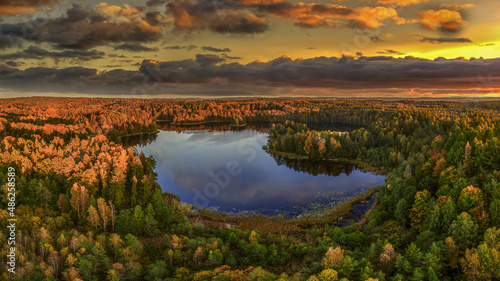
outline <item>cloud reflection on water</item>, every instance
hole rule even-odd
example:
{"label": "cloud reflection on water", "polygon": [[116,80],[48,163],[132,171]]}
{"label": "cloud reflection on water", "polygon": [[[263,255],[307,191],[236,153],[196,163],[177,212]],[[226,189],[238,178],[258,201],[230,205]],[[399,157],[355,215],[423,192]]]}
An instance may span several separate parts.
{"label": "cloud reflection on water", "polygon": [[[180,132],[168,131],[160,132],[155,142],[138,149],[144,151],[148,155],[153,155],[157,162],[158,180],[164,191],[178,194],[183,202],[192,203],[195,189],[202,191],[205,185],[215,182],[209,174],[211,171],[216,174],[226,170],[226,166],[229,161],[236,161],[241,169],[241,173],[230,177],[228,185],[222,188],[216,197],[209,199],[209,206],[215,206],[227,212],[233,209],[254,210],[263,208],[270,209],[290,208],[296,205],[304,206],[314,201],[317,194],[332,192],[343,192],[350,193],[359,191],[369,186],[383,183],[383,176],[362,172],[351,167],[336,167],[344,164],[324,163],[328,161],[319,161],[307,163],[291,162],[281,159],[275,159],[261,148],[267,137],[264,133],[253,130],[231,131],[184,131]],[[333,172],[334,176],[326,174]]]}

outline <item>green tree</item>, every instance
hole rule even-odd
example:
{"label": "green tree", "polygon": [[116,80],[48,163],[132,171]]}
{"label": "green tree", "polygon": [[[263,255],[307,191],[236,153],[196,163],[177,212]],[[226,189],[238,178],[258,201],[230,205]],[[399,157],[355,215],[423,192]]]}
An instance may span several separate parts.
{"label": "green tree", "polygon": [[147,280],[161,281],[168,277],[170,273],[166,262],[161,260],[157,260],[149,265],[146,269],[146,273],[145,278]]}
{"label": "green tree", "polygon": [[152,199],[152,203],[154,210],[155,216],[154,218],[159,222],[159,226],[160,228],[164,228],[166,227],[172,222],[173,218],[173,213],[172,209],[168,206],[167,205],[163,199],[161,193],[158,188]]}
{"label": "green tree", "polygon": [[142,220],[142,233],[147,236],[152,237],[158,236],[157,235],[161,232],[158,228],[159,223],[158,222],[155,218],[155,212],[152,205],[150,203],[146,209],[144,216]]}
{"label": "green tree", "polygon": [[477,233],[477,226],[472,219],[472,217],[466,212],[462,212],[452,223],[449,230],[449,233],[458,246],[462,249],[470,248],[475,242]]}
{"label": "green tree", "polygon": [[413,206],[410,212],[411,226],[420,231],[427,229],[426,222],[428,216],[429,212],[428,212],[431,199],[431,195],[428,191],[424,189],[423,191],[417,192]]}
{"label": "green tree", "polygon": [[439,281],[439,280],[432,267],[429,267],[428,269],[427,276],[427,280],[430,281]]}
{"label": "green tree", "polygon": [[210,252],[207,260],[206,263],[208,267],[213,268],[217,267],[221,265],[223,261],[223,256],[219,249],[215,250],[211,250]]}
{"label": "green tree", "polygon": [[395,218],[404,226],[406,226],[407,223],[408,211],[409,206],[406,200],[403,198],[397,203],[396,208],[394,214]]}
{"label": "green tree", "polygon": [[500,199],[496,199],[492,202],[491,202],[489,210],[489,214],[491,215],[491,222],[493,226],[500,227]]}

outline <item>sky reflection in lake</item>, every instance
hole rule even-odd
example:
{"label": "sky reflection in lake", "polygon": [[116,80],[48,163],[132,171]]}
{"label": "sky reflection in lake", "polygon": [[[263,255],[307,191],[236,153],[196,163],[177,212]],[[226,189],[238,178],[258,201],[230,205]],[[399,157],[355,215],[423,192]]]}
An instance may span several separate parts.
{"label": "sky reflection in lake", "polygon": [[[323,161],[300,163],[296,160],[289,163],[284,159],[275,159],[261,148],[267,142],[267,134],[249,129],[238,131],[186,130],[181,132],[169,131],[161,131],[154,142],[143,147],[137,147],[139,151],[143,150],[147,156],[153,155],[157,163],[158,180],[164,191],[179,195],[183,202],[209,207],[215,207],[223,211],[254,211],[269,214],[274,213],[278,210],[286,211],[295,206],[303,207],[318,200],[318,194],[339,193],[350,194],[384,182],[384,176],[360,171],[351,166],[338,168],[331,165],[346,165]],[[324,171],[334,171],[335,176],[323,174]]]}

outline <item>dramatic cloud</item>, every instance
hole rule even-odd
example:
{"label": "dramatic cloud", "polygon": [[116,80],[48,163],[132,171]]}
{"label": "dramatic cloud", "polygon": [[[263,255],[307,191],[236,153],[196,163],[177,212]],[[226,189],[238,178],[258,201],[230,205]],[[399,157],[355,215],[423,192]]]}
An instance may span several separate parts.
{"label": "dramatic cloud", "polygon": [[12,67],[19,67],[24,64],[25,64],[24,62],[8,61],[7,61],[4,63]]}
{"label": "dramatic cloud", "polygon": [[4,35],[0,34],[0,49],[3,49],[12,47],[12,40],[15,40],[9,36]]}
{"label": "dramatic cloud", "polygon": [[387,49],[383,51],[378,51],[377,53],[381,54],[396,55],[404,55],[406,54],[395,50],[389,49]]}
{"label": "dramatic cloud", "polygon": [[37,6],[40,7],[48,5],[56,2],[59,0],[0,0],[0,16],[5,15],[16,15],[20,13],[35,11],[37,8]]}
{"label": "dramatic cloud", "polygon": [[31,46],[26,49],[22,51],[14,53],[8,54],[4,54],[0,55],[0,59],[37,59],[39,60],[47,58],[58,59],[65,59],[69,58],[84,61],[88,61],[98,59],[102,59],[106,53],[95,50],[86,51],[82,50],[67,50],[59,52],[55,51],[56,52],[46,50],[41,48],[37,46]]}
{"label": "dramatic cloud", "polygon": [[40,26],[34,25],[35,32],[31,34],[26,34],[25,30],[26,23],[7,24],[9,23],[0,24],[0,30],[1,34],[18,36],[36,42],[50,42],[61,48],[88,49],[97,46],[121,42],[131,42],[142,43],[160,40],[163,27],[151,25],[145,18],[142,11],[137,8],[133,8],[126,5],[122,8],[117,6],[108,6],[102,3],[99,10],[86,9],[79,5],[74,4],[73,7],[67,10],[65,15],[58,18],[46,20],[41,19],[34,22],[44,22]]}
{"label": "dramatic cloud", "polygon": [[122,50],[134,52],[151,51],[158,51],[158,48],[155,47],[153,48],[145,46],[139,43],[124,43],[120,45],[114,47],[115,50]]}
{"label": "dramatic cloud", "polygon": [[473,41],[468,38],[450,38],[442,37],[434,38],[428,37],[424,37],[419,41],[421,42],[425,42],[437,44],[444,43],[473,43]]}
{"label": "dramatic cloud", "polygon": [[[156,92],[152,90],[151,94],[164,92],[161,88],[180,93],[189,89],[225,93],[229,90],[247,90],[259,88],[273,93],[293,89],[298,92],[315,88],[317,93],[324,91],[362,91],[373,90],[393,92],[397,90],[402,91],[426,91],[468,93],[483,92],[500,88],[500,59],[449,59],[441,58],[430,60],[412,57],[396,58],[389,56],[368,57],[362,56],[356,58],[347,56],[339,57],[319,57],[307,59],[292,59],[286,55],[267,62],[257,61],[247,64],[227,63],[223,56],[202,54],[198,54],[195,59],[175,61],[161,61],[149,59],[143,61],[138,71],[130,71],[118,69],[106,72],[99,72],[95,69],[75,68],[56,69],[52,68],[29,68],[23,71],[4,64],[0,64],[0,82],[3,87],[14,87],[18,89],[35,88],[41,85],[52,85],[60,90],[73,91],[76,84],[79,90],[90,92],[110,91],[110,87],[121,93],[137,93],[134,89],[147,86],[152,89],[151,84],[157,85]],[[483,86],[477,77],[488,77],[488,84]]]}
{"label": "dramatic cloud", "polygon": [[295,3],[285,0],[245,0],[237,2],[212,2],[205,0],[192,1],[186,0],[175,0],[167,4],[169,12],[174,18],[174,24],[177,29],[194,30],[210,29],[216,32],[225,33],[260,33],[269,30],[270,15],[284,19],[289,18],[294,19],[294,25],[309,28],[331,26],[350,26],[372,28],[377,28],[389,20],[397,24],[402,24],[407,22],[399,16],[394,8],[380,6],[376,7],[368,7],[348,8],[342,5],[305,3]]}
{"label": "dramatic cloud", "polygon": [[443,8],[458,10],[472,8],[476,6],[473,4],[441,4],[440,7]]}
{"label": "dramatic cloud", "polygon": [[223,58],[231,60],[238,60],[242,59],[242,57],[230,56],[229,57],[226,53],[222,53],[221,56]]}
{"label": "dramatic cloud", "polygon": [[377,3],[380,4],[386,4],[396,6],[407,6],[422,3],[430,1],[428,0],[378,0]]}
{"label": "dramatic cloud", "polygon": [[[249,84],[264,85],[276,87],[290,86],[303,87],[330,87],[339,89],[386,88],[432,88],[445,88],[474,87],[478,85],[477,76],[482,76],[495,75],[494,82],[491,86],[499,86],[500,59],[443,59],[429,60],[411,57],[395,58],[389,56],[379,57],[363,57],[355,58],[351,57],[331,58],[321,57],[306,59],[293,59],[284,55],[268,62],[253,62],[245,65],[236,63],[224,64],[220,58],[212,57],[207,61],[208,57],[197,56],[197,60],[170,61],[166,62],[151,60],[144,60],[139,71],[152,77],[167,77],[162,81],[172,83],[211,83],[219,81],[226,81],[235,84]],[[154,70],[154,75],[144,69]]]}
{"label": "dramatic cloud", "polygon": [[176,50],[187,49],[185,50],[190,51],[197,48],[197,46],[195,45],[182,46],[180,45],[175,45],[173,46],[167,46],[163,48],[166,49]]}
{"label": "dramatic cloud", "polygon": [[19,72],[19,70],[18,69],[7,65],[3,63],[0,63],[0,77],[2,76],[7,77],[15,73]]}
{"label": "dramatic cloud", "polygon": [[306,27],[333,26],[352,26],[364,28],[376,28],[382,26],[384,22],[390,20],[397,24],[402,24],[406,22],[403,18],[399,17],[395,9],[384,7],[369,7],[349,8],[340,5],[326,4],[302,4],[304,3],[291,4],[287,2],[283,2],[279,5],[259,7],[259,11],[264,11],[281,18],[295,18],[295,24],[299,26]]}
{"label": "dramatic cloud", "polygon": [[227,48],[219,48],[208,46],[204,46],[200,48],[204,51],[213,52],[231,52],[231,49]]}
{"label": "dramatic cloud", "polygon": [[450,32],[455,32],[461,29],[461,28],[466,22],[458,11],[452,10],[443,9],[439,10],[429,10],[421,11],[418,15],[419,17],[418,22],[425,28],[431,30],[440,30]]}
{"label": "dramatic cloud", "polygon": [[197,54],[196,57],[196,62],[199,63],[201,67],[204,67],[214,65],[221,63],[225,61],[225,58],[220,57],[220,56],[209,54]]}

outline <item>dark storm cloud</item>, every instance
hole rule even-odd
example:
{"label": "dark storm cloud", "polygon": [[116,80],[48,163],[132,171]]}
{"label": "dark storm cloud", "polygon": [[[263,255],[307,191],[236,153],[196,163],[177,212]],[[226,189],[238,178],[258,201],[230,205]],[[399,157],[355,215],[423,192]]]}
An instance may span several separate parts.
{"label": "dark storm cloud", "polygon": [[66,50],[58,52],[56,51],[49,51],[37,46],[31,46],[26,49],[22,51],[14,53],[0,55],[0,59],[43,59],[47,58],[58,59],[75,59],[83,61],[88,61],[98,59],[102,59],[106,53],[100,51],[94,50],[87,51],[83,50]]}
{"label": "dark storm cloud", "polygon": [[231,49],[227,48],[218,48],[210,46],[204,46],[200,48],[204,51],[211,52],[220,52],[222,53],[227,52],[231,52]]}
{"label": "dark storm cloud", "polygon": [[439,37],[435,38],[431,37],[423,37],[420,41],[420,42],[424,42],[436,44],[447,43],[473,43],[473,41],[471,39],[467,38],[455,38]]}
{"label": "dark storm cloud", "polygon": [[269,20],[263,16],[259,15],[248,14],[244,14],[236,12],[230,12],[223,17],[217,16],[213,17],[210,21],[210,28],[214,31],[220,33],[246,33],[250,34],[255,33],[263,33],[269,29]]}
{"label": "dark storm cloud", "polygon": [[226,53],[222,53],[221,56],[223,58],[233,60],[238,60],[242,59],[242,57],[232,56],[227,55]]}
{"label": "dark storm cloud", "polygon": [[128,58],[128,57],[124,55],[112,54],[108,54],[108,57],[117,58]]}
{"label": "dark storm cloud", "polygon": [[0,63],[0,77],[3,76],[8,76],[14,73],[19,72],[19,70],[17,68],[13,67],[10,66],[2,63]]}
{"label": "dark storm cloud", "polygon": [[301,3],[293,3],[288,0],[245,0],[235,1],[227,0],[221,1],[199,0],[173,0],[167,4],[168,11],[174,18],[174,26],[180,30],[199,30],[208,29],[221,33],[261,33],[267,31],[270,27],[269,23],[271,16],[284,19],[289,18],[293,19],[296,26],[311,28],[331,26],[345,26],[367,28],[376,28],[383,25],[383,21],[390,20],[398,24],[402,24],[406,22],[403,18],[399,17],[396,10],[390,7],[366,7],[348,8],[344,6],[331,4]]}
{"label": "dark storm cloud", "polygon": [[404,55],[406,54],[395,50],[390,49],[386,49],[383,51],[379,51],[376,53],[380,54],[397,55]]}
{"label": "dark storm cloud", "polygon": [[150,25],[153,26],[157,26],[161,24],[162,22],[163,14],[157,11],[153,11],[155,12],[146,12],[144,16],[145,21]]}
{"label": "dark storm cloud", "polygon": [[25,64],[24,62],[8,61],[6,61],[5,64],[9,65],[7,66],[15,67],[19,67],[24,64]]}
{"label": "dark storm cloud", "polygon": [[23,71],[12,71],[7,74],[2,73],[2,79],[9,79],[13,81],[23,81],[25,82],[30,81],[34,82],[37,80],[46,83],[61,82],[67,80],[73,80],[81,78],[85,78],[97,74],[97,69],[92,69],[80,67],[72,67],[60,69],[40,67],[36,67],[34,68],[29,68]]}
{"label": "dark storm cloud", "polygon": [[59,0],[0,0],[0,16],[5,15],[14,15],[26,12],[30,12],[35,10],[39,7],[46,6],[56,2]]}
{"label": "dark storm cloud", "polygon": [[0,34],[0,49],[3,49],[12,47],[13,41],[15,39],[10,36]]}
{"label": "dark storm cloud", "polygon": [[[110,11],[100,10],[88,9],[74,3],[72,8],[68,9],[64,15],[58,18],[45,20],[41,19],[34,20],[33,22],[25,22],[13,24],[5,23],[0,25],[0,33],[3,35],[18,36],[30,41],[41,42],[48,42],[62,48],[83,49],[88,49],[94,47],[111,43],[128,42],[142,43],[156,41],[161,38],[162,28],[153,25],[145,19],[141,19],[135,16],[141,13],[141,9],[136,9],[130,12],[132,15],[128,21],[113,21],[112,18],[115,17],[125,16],[122,10],[113,15]],[[31,28],[26,32],[27,25]]]}
{"label": "dark storm cloud", "polygon": [[203,67],[214,65],[221,63],[225,61],[225,58],[220,57],[220,56],[209,54],[197,54],[196,57],[196,62],[198,62],[202,68]]}
{"label": "dark storm cloud", "polygon": [[[203,91],[210,89],[211,93],[217,93],[217,88],[225,93],[231,90],[244,91],[261,87],[270,92],[279,92],[283,89],[321,89],[331,91],[353,91],[364,92],[377,90],[381,92],[401,90],[408,91],[441,91],[469,93],[500,87],[500,59],[450,59],[440,58],[433,60],[412,57],[398,58],[387,56],[365,57],[319,57],[307,59],[294,59],[284,56],[265,62],[258,61],[246,64],[229,63],[223,55],[198,54],[195,58],[177,61],[160,61],[151,59],[143,60],[138,71],[131,71],[118,69],[99,73],[94,69],[80,68],[68,68],[60,70],[49,68],[30,68],[22,71],[4,64],[0,64],[0,86],[24,90],[27,87],[44,87],[50,90],[50,85],[60,86],[75,82],[86,85],[89,92],[118,87],[122,90],[127,89],[132,93],[131,89],[151,82],[158,83],[173,91],[188,92],[192,89]],[[487,85],[482,85],[478,77],[487,77]]]}
{"label": "dark storm cloud", "polygon": [[197,48],[197,46],[195,45],[182,46],[180,45],[175,45],[173,46],[167,46],[163,48],[166,49],[176,50],[187,49],[185,50],[190,51]]}
{"label": "dark storm cloud", "polygon": [[81,67],[70,67],[68,68],[60,69],[56,70],[55,74],[55,78],[59,80],[76,79],[82,77],[86,77],[98,74],[96,69],[92,69]]}
{"label": "dark storm cloud", "polygon": [[0,0],[0,7],[9,6],[24,6],[43,5],[58,2],[58,0]]}
{"label": "dark storm cloud", "polygon": [[[281,86],[328,87],[347,89],[360,89],[370,87],[380,88],[401,87],[406,88],[451,87],[451,88],[476,86],[478,82],[477,77],[481,75],[486,76],[491,75],[500,76],[500,59],[479,60],[447,59],[429,60],[411,57],[395,58],[389,56],[381,57],[360,57],[356,59],[352,57],[331,58],[323,57],[295,60],[285,56],[266,62],[255,62],[244,65],[236,63],[226,64],[207,64],[202,66],[199,61],[191,61],[188,65],[186,61],[176,62],[160,62],[152,60],[143,61],[141,68],[148,67],[158,73],[158,77],[168,77],[168,82],[185,83],[208,83],[222,79],[235,83]],[[183,66],[174,67],[173,64],[183,64]],[[493,81],[500,84],[498,80]]]}
{"label": "dark storm cloud", "polygon": [[[227,15],[219,15],[217,12],[217,2],[201,1],[197,2],[186,0],[176,0],[168,3],[167,5],[169,14],[174,17],[174,26],[180,30],[198,30],[207,29],[215,30],[219,27],[226,17],[233,17],[236,12],[230,7]],[[239,24],[235,22],[230,24],[230,27],[238,29]]]}
{"label": "dark storm cloud", "polygon": [[115,50],[122,50],[134,52],[151,51],[158,51],[158,48],[155,47],[153,48],[145,46],[139,43],[124,43],[120,45],[114,47]]}
{"label": "dark storm cloud", "polygon": [[355,58],[346,56],[339,58],[320,57],[309,59],[293,60],[289,57],[284,56],[267,62],[255,62],[244,65],[239,63],[221,64],[222,59],[202,57],[198,55],[197,60],[189,60],[164,62],[152,60],[144,60],[141,66],[141,72],[148,67],[155,70],[159,77],[168,77],[167,81],[179,83],[207,83],[221,79],[236,83],[252,83],[278,86],[289,85],[314,87],[354,88],[377,87],[427,87],[432,86],[454,87],[468,83],[477,85],[477,76],[493,74],[498,76],[500,72],[500,59],[473,59],[469,60],[457,59],[443,59],[429,60],[411,57],[395,58],[388,56]]}

